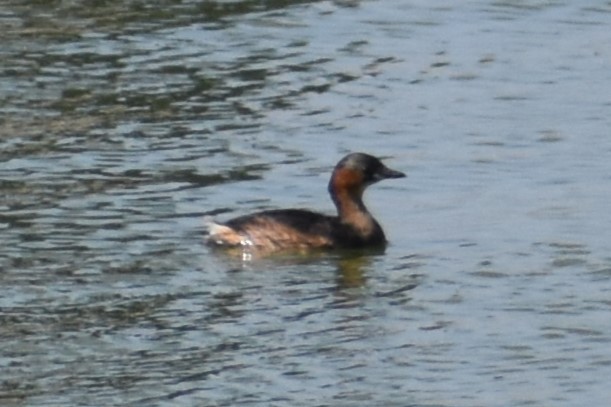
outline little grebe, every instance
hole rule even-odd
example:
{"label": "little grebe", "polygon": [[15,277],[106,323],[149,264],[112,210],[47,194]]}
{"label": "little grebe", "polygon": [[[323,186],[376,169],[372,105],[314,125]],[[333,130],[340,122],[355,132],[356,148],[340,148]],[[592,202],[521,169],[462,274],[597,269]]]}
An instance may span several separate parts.
{"label": "little grebe", "polygon": [[319,248],[358,248],[382,246],[387,242],[383,230],[364,205],[362,198],[365,188],[382,179],[406,177],[404,173],[387,168],[378,158],[362,153],[352,153],[343,158],[336,166],[332,174],[328,187],[329,192],[338,212],[338,216],[330,216],[300,209],[269,210],[235,218],[223,223],[210,223],[208,241],[209,245],[225,247],[240,247],[258,249],[267,253],[281,250]]}

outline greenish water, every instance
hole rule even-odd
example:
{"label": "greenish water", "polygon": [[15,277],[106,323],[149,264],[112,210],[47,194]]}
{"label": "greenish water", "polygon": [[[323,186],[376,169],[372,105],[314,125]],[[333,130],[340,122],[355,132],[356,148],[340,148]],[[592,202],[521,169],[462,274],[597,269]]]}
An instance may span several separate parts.
{"label": "greenish water", "polygon": [[[353,1],[104,1],[4,1],[0,7],[0,405],[6,406],[197,406],[456,406],[605,405],[609,401],[611,256],[609,238],[611,91],[610,5],[601,3],[478,1],[458,5],[453,2]],[[365,198],[392,242],[384,253],[326,254],[245,262],[210,251],[203,243],[203,216],[226,218],[266,208],[303,207],[332,212],[325,185],[333,165],[348,151],[363,151],[383,157],[389,166],[408,173],[408,178],[371,187]]]}

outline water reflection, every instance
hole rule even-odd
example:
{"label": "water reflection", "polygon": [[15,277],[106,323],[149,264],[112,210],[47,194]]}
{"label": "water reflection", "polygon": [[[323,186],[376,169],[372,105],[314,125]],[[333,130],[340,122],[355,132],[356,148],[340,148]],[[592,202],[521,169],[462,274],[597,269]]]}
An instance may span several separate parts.
{"label": "water reflection", "polygon": [[385,248],[378,248],[365,251],[338,251],[308,250],[297,252],[292,251],[269,254],[254,253],[246,248],[239,247],[235,248],[220,248],[210,247],[210,251],[223,260],[229,270],[247,270],[283,267],[300,268],[304,266],[322,264],[333,265],[336,270],[338,289],[347,288],[356,288],[364,286],[366,282],[365,274],[375,261],[377,256],[383,255]]}
{"label": "water reflection", "polygon": [[362,256],[348,256],[338,260],[337,284],[339,289],[356,288],[363,287],[366,282],[366,269],[371,267],[372,260],[370,257]]}

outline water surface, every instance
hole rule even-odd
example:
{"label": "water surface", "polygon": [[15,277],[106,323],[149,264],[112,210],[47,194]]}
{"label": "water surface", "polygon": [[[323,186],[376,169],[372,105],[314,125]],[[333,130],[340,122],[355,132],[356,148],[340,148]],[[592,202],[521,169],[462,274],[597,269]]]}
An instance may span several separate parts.
{"label": "water surface", "polygon": [[[0,8],[0,231],[0,401],[7,406],[113,405],[408,406],[604,405],[609,402],[611,257],[609,239],[611,91],[611,6],[600,2],[518,1],[429,2],[417,1],[194,2],[69,2],[5,1]],[[304,207],[332,213],[325,186],[334,163],[349,151],[364,151],[383,157],[388,164],[410,176],[371,187],[365,199],[392,241],[385,253],[335,254],[245,262],[213,253],[202,244],[204,215],[223,219],[265,208]]]}

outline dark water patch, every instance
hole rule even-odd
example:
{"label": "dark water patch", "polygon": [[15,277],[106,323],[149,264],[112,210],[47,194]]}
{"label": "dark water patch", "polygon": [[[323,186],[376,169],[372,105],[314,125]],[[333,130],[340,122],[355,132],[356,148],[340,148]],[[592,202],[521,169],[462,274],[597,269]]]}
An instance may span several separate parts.
{"label": "dark water patch", "polygon": [[[224,26],[230,18],[251,13],[281,9],[298,4],[306,4],[312,1],[287,1],[273,0],[260,2],[251,0],[230,2],[226,3],[209,1],[193,3],[189,2],[184,3],[171,0],[166,0],[150,5],[136,1],[79,1],[68,3],[58,1],[41,3],[35,0],[22,2],[8,0],[0,10],[6,10],[5,14],[10,16],[12,29],[3,34],[8,37],[15,35],[28,35],[63,41],[77,38],[86,30],[93,29],[113,35],[129,33],[133,34],[152,31],[164,27],[197,23],[213,24],[214,28],[218,29]],[[63,24],[56,23],[59,16],[65,20]],[[67,31],[68,26],[71,30]]]}
{"label": "dark water patch", "polygon": [[597,14],[602,13],[611,13],[611,5],[607,4],[608,5],[601,4],[600,5],[590,6],[586,6],[581,9],[585,12]]}
{"label": "dark water patch", "polygon": [[557,258],[552,261],[552,266],[556,268],[563,268],[568,267],[581,266],[587,264],[586,260],[577,258]]}
{"label": "dark water patch", "polygon": [[225,183],[233,181],[243,181],[261,179],[261,175],[255,175],[269,168],[265,165],[250,165],[243,168],[236,168],[229,171],[225,174],[198,174],[196,169],[181,170],[173,171],[169,173],[161,175],[162,182],[170,182],[188,183],[190,187],[204,187],[221,183]]}
{"label": "dark water patch", "polygon": [[544,130],[539,132],[540,136],[539,140],[537,141],[544,143],[554,143],[563,141],[564,139],[563,135],[560,132],[552,130]]}
{"label": "dark water patch", "polygon": [[2,308],[3,327],[0,336],[7,340],[17,339],[22,337],[24,329],[43,337],[47,335],[56,335],[60,337],[75,332],[87,332],[92,335],[99,336],[99,332],[92,331],[102,327],[107,334],[116,329],[122,329],[148,320],[155,310],[175,299],[175,296],[152,296],[148,298],[140,297],[134,300],[126,299],[119,294],[98,300],[90,298],[86,303],[56,306],[50,305],[43,306],[29,305],[25,307]]}
{"label": "dark water patch", "polygon": [[501,272],[492,270],[479,270],[481,271],[477,271],[470,273],[473,275],[478,277],[487,278],[505,278],[509,276],[505,273]]}
{"label": "dark water patch", "polygon": [[558,327],[557,327],[547,326],[541,328],[546,332],[551,332],[552,336],[559,337],[563,337],[566,335],[575,335],[593,337],[598,337],[604,335],[602,332],[595,330],[583,328]]}
{"label": "dark water patch", "polygon": [[[164,49],[154,50],[139,41],[144,40],[132,34],[103,40],[104,46],[99,47],[100,39],[83,35],[77,47],[58,45],[42,52],[15,55],[13,59],[5,59],[3,63],[9,73],[20,76],[20,81],[28,81],[27,88],[33,80],[40,85],[35,103],[50,114],[49,118],[14,117],[3,120],[3,133],[33,133],[74,131],[86,132],[118,119],[127,120],[131,119],[153,122],[180,112],[196,114],[208,113],[211,117],[219,117],[218,106],[240,115],[260,115],[258,111],[240,102],[224,102],[260,91],[268,76],[281,74],[281,69],[273,72],[268,68],[252,68],[258,61],[265,62],[276,55],[272,49],[259,55],[255,53],[227,63],[209,60],[210,47],[203,47],[197,51],[191,46],[183,51],[170,46],[167,50],[168,56],[159,58],[151,54],[155,51],[163,53]],[[248,14],[256,9],[265,10],[289,6],[284,4],[237,2],[226,15]],[[157,6],[138,9],[139,17],[148,21],[153,25],[167,26],[167,22],[149,14],[157,10]],[[171,2],[167,11],[180,21],[182,13],[192,17],[188,8]],[[85,8],[95,11],[106,12],[113,7],[118,7],[118,16],[124,10],[120,4],[112,2],[103,7]],[[27,61],[38,70],[18,73],[12,66],[22,64]],[[192,59],[190,64],[180,66],[173,63],[177,57]],[[135,69],[132,60],[147,64]],[[23,109],[32,108],[32,103],[23,102]],[[21,103],[16,93],[12,105]],[[214,8],[224,9],[225,5],[215,4]],[[121,20],[114,18],[114,24],[122,24]],[[103,30],[105,26],[97,24],[96,29]],[[224,80],[225,72],[229,72],[228,80]],[[195,14],[204,19],[206,14]],[[67,80],[50,79],[63,77]],[[210,104],[220,105],[212,108]]]}
{"label": "dark water patch", "polygon": [[592,271],[589,272],[589,274],[598,279],[602,279],[607,280],[611,277],[611,267],[605,267],[601,268],[597,268]]}

